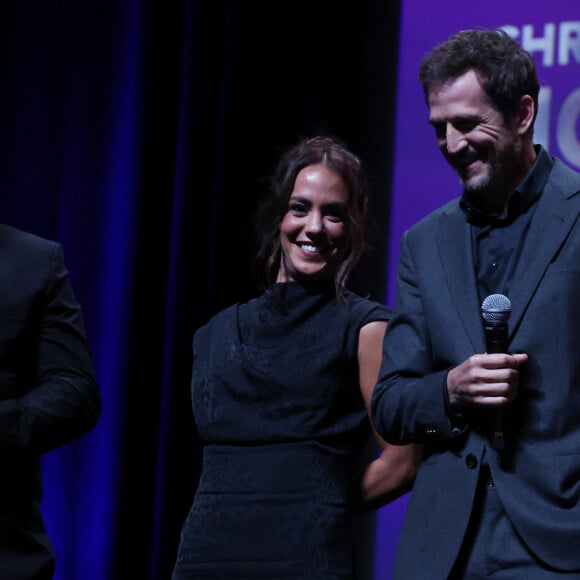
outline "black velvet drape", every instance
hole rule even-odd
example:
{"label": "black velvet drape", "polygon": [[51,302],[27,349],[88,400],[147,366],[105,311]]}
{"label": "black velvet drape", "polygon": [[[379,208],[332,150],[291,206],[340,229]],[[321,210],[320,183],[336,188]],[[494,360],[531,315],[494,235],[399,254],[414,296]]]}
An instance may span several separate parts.
{"label": "black velvet drape", "polygon": [[104,399],[103,417],[94,433],[46,457],[45,512],[57,555],[59,580],[169,579],[181,526],[193,494],[200,465],[189,399],[192,332],[219,309],[256,294],[251,277],[251,241],[247,229],[250,216],[281,150],[302,136],[328,132],[344,139],[365,161],[372,183],[373,248],[353,278],[353,287],[383,301],[385,292],[399,2],[363,0],[359,2],[314,1],[270,2],[197,0],[21,0],[0,6],[0,220],[62,242],[76,293],[82,305]]}

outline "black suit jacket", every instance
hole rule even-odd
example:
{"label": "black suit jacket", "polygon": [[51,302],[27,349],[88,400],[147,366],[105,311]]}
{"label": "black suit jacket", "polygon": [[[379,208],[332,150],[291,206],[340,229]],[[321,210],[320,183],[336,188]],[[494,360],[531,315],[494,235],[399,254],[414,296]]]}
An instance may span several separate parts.
{"label": "black suit jacket", "polygon": [[54,568],[54,553],[45,529],[40,508],[42,486],[40,468],[40,455],[82,435],[95,425],[100,414],[101,402],[90,352],[86,341],[81,311],[69,283],[60,244],[0,224],[0,580],[52,579]]}
{"label": "black suit jacket", "polygon": [[[444,385],[447,371],[476,353],[485,352],[485,340],[471,248],[469,227],[456,199],[425,218],[404,234],[401,245],[396,312],[385,337],[383,363],[372,404],[376,428],[388,440],[395,443],[424,442],[427,452],[411,494],[396,556],[395,577],[401,579],[446,578],[458,553],[470,515],[484,448],[488,449],[489,417],[483,411],[467,413],[465,428],[451,425],[445,408]],[[500,498],[514,526],[531,550],[542,560],[559,570],[580,570],[580,176],[555,159],[548,181],[538,203],[509,294],[513,309],[509,320],[510,352],[528,352],[530,360],[521,371],[518,400],[507,408],[508,442],[505,464],[500,464],[497,453],[486,452]]]}

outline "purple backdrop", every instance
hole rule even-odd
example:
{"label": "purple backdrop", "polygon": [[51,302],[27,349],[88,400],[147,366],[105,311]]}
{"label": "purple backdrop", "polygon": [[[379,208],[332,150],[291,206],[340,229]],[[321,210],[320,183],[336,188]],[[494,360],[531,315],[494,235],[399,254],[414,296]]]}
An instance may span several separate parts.
{"label": "purple backdrop", "polygon": [[[580,12],[576,2],[557,0],[535,5],[533,11],[522,1],[491,0],[466,7],[465,2],[457,0],[430,2],[423,0],[402,0],[394,165],[390,233],[390,247],[387,303],[394,306],[395,276],[400,237],[405,230],[432,210],[461,193],[456,176],[447,165],[437,148],[432,128],[428,125],[428,112],[417,76],[418,69],[422,55],[451,34],[466,28],[503,28],[533,54],[536,60],[541,87],[539,111],[534,139],[575,169],[580,170]],[[375,580],[390,580],[395,547],[408,496],[379,510],[376,527]]]}

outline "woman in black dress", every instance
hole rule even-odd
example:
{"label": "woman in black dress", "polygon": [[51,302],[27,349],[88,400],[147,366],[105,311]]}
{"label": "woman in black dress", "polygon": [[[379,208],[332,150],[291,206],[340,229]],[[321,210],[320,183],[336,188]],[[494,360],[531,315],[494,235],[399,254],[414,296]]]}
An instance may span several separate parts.
{"label": "woman in black dress", "polygon": [[359,159],[340,142],[332,138],[318,137],[301,141],[282,157],[272,180],[271,196],[260,207],[258,260],[265,290],[259,298],[224,309],[195,333],[192,390],[193,411],[203,451],[202,473],[189,514],[184,524],[172,580],[235,579],[350,580],[354,579],[350,517],[360,506],[377,507],[409,490],[421,451],[414,446],[394,447],[377,438],[381,453],[359,473],[354,468],[372,429],[367,412],[381,362],[382,341],[391,312],[385,306],[361,297],[347,289],[345,284],[365,245],[364,219],[367,201],[364,176]]}

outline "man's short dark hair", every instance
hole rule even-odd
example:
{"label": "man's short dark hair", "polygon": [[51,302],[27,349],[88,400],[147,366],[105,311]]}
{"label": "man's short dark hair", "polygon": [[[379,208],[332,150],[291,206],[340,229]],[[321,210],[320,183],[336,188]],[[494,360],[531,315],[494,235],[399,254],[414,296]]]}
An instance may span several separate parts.
{"label": "man's short dark hair", "polygon": [[426,98],[431,88],[451,79],[457,78],[469,70],[473,70],[482,78],[484,90],[506,119],[515,112],[522,96],[527,95],[531,96],[535,105],[535,115],[537,115],[539,87],[535,63],[530,53],[504,31],[500,29],[494,30],[473,29],[458,32],[436,46],[424,56],[419,71],[419,76]]}

